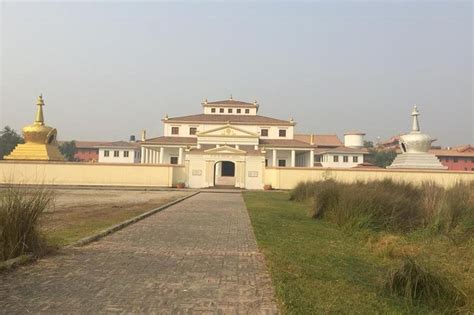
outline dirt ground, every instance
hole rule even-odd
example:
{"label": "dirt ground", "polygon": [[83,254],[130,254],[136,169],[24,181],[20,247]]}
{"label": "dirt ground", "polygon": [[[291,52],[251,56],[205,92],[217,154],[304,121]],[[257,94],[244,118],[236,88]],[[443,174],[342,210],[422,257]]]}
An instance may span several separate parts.
{"label": "dirt ground", "polygon": [[55,191],[55,202],[45,210],[41,219],[41,228],[49,242],[53,245],[65,245],[104,229],[109,226],[116,224],[176,199],[186,196],[191,193],[186,191],[136,191],[114,190],[88,190],[59,189]]}

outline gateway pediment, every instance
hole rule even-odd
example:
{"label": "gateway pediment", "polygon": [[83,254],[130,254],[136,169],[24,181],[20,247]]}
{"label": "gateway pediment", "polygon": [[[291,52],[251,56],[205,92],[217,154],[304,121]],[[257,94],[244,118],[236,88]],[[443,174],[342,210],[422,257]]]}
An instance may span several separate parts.
{"label": "gateway pediment", "polygon": [[206,131],[197,133],[198,138],[201,137],[232,137],[243,138],[241,137],[250,138],[254,138],[258,137],[258,134],[247,131],[240,128],[235,127],[233,126],[227,125],[225,126]]}
{"label": "gateway pediment", "polygon": [[204,151],[205,153],[214,154],[246,154],[246,151],[241,150],[226,145],[218,147],[209,149]]}

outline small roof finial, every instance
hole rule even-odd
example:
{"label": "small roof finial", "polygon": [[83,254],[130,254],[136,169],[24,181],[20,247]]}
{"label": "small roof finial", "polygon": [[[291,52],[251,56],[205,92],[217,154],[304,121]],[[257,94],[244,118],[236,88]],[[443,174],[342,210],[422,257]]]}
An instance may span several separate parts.
{"label": "small roof finial", "polygon": [[416,106],[415,104],[412,112],[411,115],[413,117],[412,128],[412,132],[420,132],[420,129],[418,117],[420,114],[418,110],[417,104]]}
{"label": "small roof finial", "polygon": [[37,105],[42,106],[46,105],[44,103],[42,92],[38,97],[37,101]]}
{"label": "small roof finial", "polygon": [[229,100],[233,100],[233,97],[231,93],[230,96]]}
{"label": "small roof finial", "polygon": [[208,99],[206,98],[205,97],[204,104],[207,104],[208,103]]}
{"label": "small roof finial", "polygon": [[34,124],[44,125],[44,118],[43,111],[42,107],[45,105],[44,102],[43,98],[42,93],[41,93],[38,98],[37,103],[37,109],[35,121]]}

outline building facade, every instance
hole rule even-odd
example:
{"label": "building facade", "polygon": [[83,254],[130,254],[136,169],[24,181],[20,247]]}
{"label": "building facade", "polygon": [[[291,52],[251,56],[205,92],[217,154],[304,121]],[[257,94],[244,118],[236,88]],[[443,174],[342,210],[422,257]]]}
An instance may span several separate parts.
{"label": "building facade", "polygon": [[119,141],[113,142],[97,145],[98,151],[98,163],[120,163],[127,164],[136,163],[140,163],[141,159],[141,152],[139,143],[134,142]]}
{"label": "building facade", "polygon": [[429,152],[437,156],[441,163],[445,166],[450,170],[461,171],[474,171],[474,147],[470,145],[464,145],[455,147],[443,149],[431,149]]}
{"label": "building facade", "polygon": [[[364,162],[365,148],[344,146],[335,135],[324,136],[302,135],[295,134],[295,123],[293,119],[283,120],[258,115],[259,106],[258,102],[250,103],[231,99],[213,102],[203,101],[203,114],[171,118],[167,116],[162,120],[164,127],[164,136],[146,139],[142,136],[141,149],[141,163],[154,164],[185,165],[186,185],[192,188],[212,187],[221,185],[251,189],[262,189],[264,185],[264,172],[266,168],[274,168],[353,167]],[[345,136],[354,137],[352,133]],[[356,138],[364,135],[359,133]]]}

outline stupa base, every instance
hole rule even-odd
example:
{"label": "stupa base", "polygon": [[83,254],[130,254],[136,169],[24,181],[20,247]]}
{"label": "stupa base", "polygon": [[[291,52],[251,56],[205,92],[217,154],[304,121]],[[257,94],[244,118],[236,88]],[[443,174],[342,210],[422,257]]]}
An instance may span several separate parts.
{"label": "stupa base", "polygon": [[386,168],[395,169],[446,169],[449,167],[442,165],[438,158],[435,155],[427,153],[404,153],[397,156],[391,165]]}
{"label": "stupa base", "polygon": [[20,144],[12,151],[10,155],[4,157],[4,159],[9,160],[32,160],[55,161],[63,161],[65,160],[63,156],[56,145],[52,145],[32,143],[26,143],[24,144]]}

